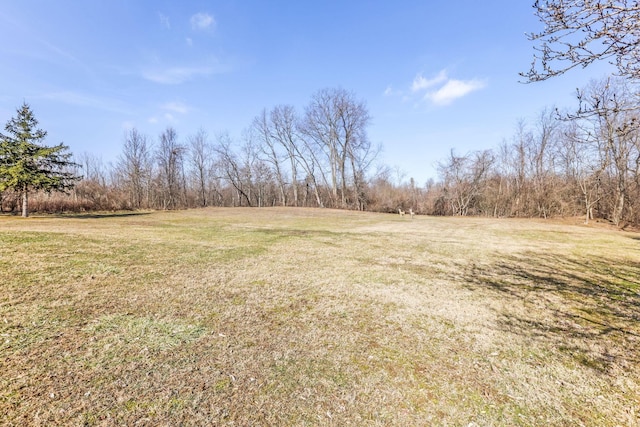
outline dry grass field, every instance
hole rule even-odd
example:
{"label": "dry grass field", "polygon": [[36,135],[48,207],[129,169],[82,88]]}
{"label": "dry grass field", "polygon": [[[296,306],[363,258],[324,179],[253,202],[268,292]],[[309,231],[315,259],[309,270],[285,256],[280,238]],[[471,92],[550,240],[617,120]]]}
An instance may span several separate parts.
{"label": "dry grass field", "polygon": [[605,227],[529,220],[415,217],[315,209],[225,209],[22,218],[0,216],[0,424],[10,426],[92,425],[345,426],[635,426],[640,424],[640,234]]}

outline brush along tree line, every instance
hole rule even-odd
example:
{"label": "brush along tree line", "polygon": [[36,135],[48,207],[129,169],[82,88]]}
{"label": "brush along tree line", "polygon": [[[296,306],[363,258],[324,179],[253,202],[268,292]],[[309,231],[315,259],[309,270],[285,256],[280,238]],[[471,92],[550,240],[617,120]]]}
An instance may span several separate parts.
{"label": "brush along tree line", "polygon": [[[74,189],[73,199],[85,208],[103,209],[176,208],[200,206],[313,206],[386,211],[413,208],[423,213],[453,215],[531,216],[584,215],[586,220],[598,217],[606,218],[618,225],[625,222],[640,223],[640,137],[636,83],[640,76],[639,53],[640,7],[636,1],[568,1],[551,0],[534,2],[534,12],[546,28],[528,36],[536,45],[531,71],[521,74],[529,82],[541,81],[602,59],[610,59],[620,74],[576,91],[578,106],[574,112],[545,111],[531,124],[520,122],[512,139],[496,149],[460,154],[454,152],[438,163],[439,179],[422,187],[394,178],[390,167],[370,168],[380,150],[369,142],[366,132],[370,119],[366,105],[341,88],[318,91],[301,115],[291,105],[278,106],[258,114],[241,140],[236,142],[226,133],[217,134],[212,142],[202,129],[181,141],[173,128],[167,128],[155,142],[134,128],[126,134],[122,152],[115,165],[108,168],[98,159],[86,153],[79,158],[85,177]],[[68,189],[77,173],[56,176],[59,184],[44,186],[19,184],[2,175],[3,187],[26,198],[27,190]],[[2,153],[4,165],[11,165],[11,157]],[[5,194],[6,206],[16,199]],[[3,137],[3,147],[11,140]],[[55,163],[68,168],[73,164]]]}
{"label": "brush along tree line", "polygon": [[640,125],[637,96],[626,81],[609,77],[601,81],[594,81],[587,87],[576,92],[578,107],[573,111],[544,110],[531,122],[520,121],[511,139],[503,141],[496,149],[460,154],[453,152],[438,164],[440,180],[430,188],[432,213],[447,215],[471,215],[539,217],[584,215],[586,222],[594,218],[606,218],[618,226],[628,222],[640,223]]}

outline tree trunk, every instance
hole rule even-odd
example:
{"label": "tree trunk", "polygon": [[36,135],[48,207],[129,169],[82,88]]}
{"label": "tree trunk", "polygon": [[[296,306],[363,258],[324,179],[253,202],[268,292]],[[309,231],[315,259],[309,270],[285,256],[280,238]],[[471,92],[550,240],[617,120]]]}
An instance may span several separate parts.
{"label": "tree trunk", "polygon": [[589,199],[586,193],[585,194],[585,224],[589,224],[589,220],[592,219],[591,206],[590,202],[589,204]]}
{"label": "tree trunk", "polygon": [[26,218],[27,216],[28,218],[28,188],[26,184],[25,184],[23,188],[22,210],[22,217]]}
{"label": "tree trunk", "polygon": [[291,166],[292,178],[292,185],[294,204],[297,207],[299,204],[298,188],[297,175],[295,160],[294,156],[290,155]]}
{"label": "tree trunk", "polygon": [[615,225],[618,227],[623,217],[625,195],[623,191],[618,190],[616,196],[615,205],[614,205],[612,218]]}

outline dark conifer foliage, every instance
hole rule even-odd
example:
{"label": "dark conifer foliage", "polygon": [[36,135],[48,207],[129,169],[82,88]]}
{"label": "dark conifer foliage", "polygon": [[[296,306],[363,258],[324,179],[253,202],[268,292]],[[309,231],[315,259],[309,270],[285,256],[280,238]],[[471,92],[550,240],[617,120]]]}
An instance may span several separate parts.
{"label": "dark conifer foliage", "polygon": [[72,154],[68,151],[68,147],[61,143],[54,146],[47,146],[43,144],[47,132],[37,128],[38,122],[28,104],[24,103],[21,107],[17,109],[17,115],[8,121],[5,127],[5,133],[0,133],[0,192],[9,189],[22,194],[22,216],[27,217],[29,213],[28,206],[28,200],[29,192],[43,190],[47,192],[56,191],[65,191],[73,187],[74,183],[81,178],[73,173],[70,168],[76,166],[71,160]]}

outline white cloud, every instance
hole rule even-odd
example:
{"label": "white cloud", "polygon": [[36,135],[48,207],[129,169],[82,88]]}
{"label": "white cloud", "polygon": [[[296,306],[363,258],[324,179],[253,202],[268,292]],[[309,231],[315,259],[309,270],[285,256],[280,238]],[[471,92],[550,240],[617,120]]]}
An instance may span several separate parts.
{"label": "white cloud", "polygon": [[416,92],[430,88],[446,81],[447,79],[447,75],[446,70],[441,70],[435,77],[431,79],[427,79],[421,74],[419,74],[415,77],[411,87],[411,92]]}
{"label": "white cloud", "polygon": [[193,15],[190,20],[191,25],[193,30],[204,30],[213,29],[216,24],[215,18],[207,13],[200,12]]}
{"label": "white cloud", "polygon": [[423,103],[425,101],[437,106],[444,106],[449,105],[456,100],[465,96],[475,91],[485,88],[487,84],[485,80],[475,78],[468,80],[462,80],[450,78],[446,69],[443,69],[434,76],[426,79],[422,73],[416,75],[407,91],[394,91],[390,85],[384,92],[384,96],[402,96],[403,101],[416,101],[418,96]]}
{"label": "white cloud", "polygon": [[431,92],[425,95],[425,98],[431,100],[434,104],[443,106],[451,104],[455,100],[465,96],[472,92],[482,89],[486,86],[486,82],[481,80],[475,79],[466,81],[450,79],[435,92]]}
{"label": "white cloud", "polygon": [[165,84],[180,84],[199,76],[206,76],[212,74],[215,70],[211,67],[205,66],[195,67],[175,67],[145,71],[141,75],[148,80],[156,83]]}
{"label": "white cloud", "polygon": [[191,47],[192,45],[193,47],[193,40],[191,38],[187,37],[185,40],[187,45]]}
{"label": "white cloud", "polygon": [[165,15],[160,12],[158,12],[158,15],[160,23],[163,26],[167,29],[171,29],[170,21],[169,17]]}

